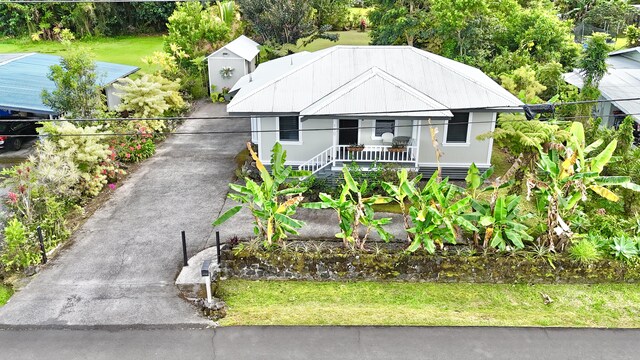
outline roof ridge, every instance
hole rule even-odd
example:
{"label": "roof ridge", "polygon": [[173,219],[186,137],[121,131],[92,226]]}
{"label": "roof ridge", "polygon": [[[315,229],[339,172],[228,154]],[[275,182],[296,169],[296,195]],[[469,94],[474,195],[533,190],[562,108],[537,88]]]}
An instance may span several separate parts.
{"label": "roof ridge", "polygon": [[484,89],[506,100],[512,101],[514,99],[509,99],[494,90],[489,88],[483,84],[472,78],[466,75],[461,73],[451,66],[450,65],[440,61],[438,61],[430,56],[428,55],[434,55],[438,57],[442,57],[444,59],[449,60],[470,68],[474,70],[480,71],[484,76],[489,76],[477,68],[439,55],[435,54],[413,47],[411,47],[411,50],[423,57],[444,67],[469,81],[470,81],[480,86]]}
{"label": "roof ridge", "polygon": [[[325,53],[310,60],[305,63],[290,70],[282,74],[276,78],[271,80],[252,90],[246,94],[233,105],[234,106],[241,103],[251,96],[269,86],[302,69],[315,62],[336,51],[337,47],[333,45],[333,47],[315,52],[310,52],[311,54],[323,52],[324,51]],[[295,55],[295,54],[285,56],[287,57]],[[228,105],[231,106],[231,103]]]}
{"label": "roof ridge", "polygon": [[[304,113],[305,111],[327,100],[331,102],[316,110],[317,111],[327,106],[337,99],[329,99],[333,97],[346,94],[356,89],[361,85],[374,77],[378,76],[384,81],[390,82],[409,95],[424,103],[441,107],[443,109],[448,109],[448,107],[398,78],[387,72],[377,66],[372,66],[350,80],[333,91],[327,94],[313,103],[301,110],[300,114]],[[447,110],[430,109],[432,110],[425,110],[426,112],[433,111],[439,111],[443,112]]]}

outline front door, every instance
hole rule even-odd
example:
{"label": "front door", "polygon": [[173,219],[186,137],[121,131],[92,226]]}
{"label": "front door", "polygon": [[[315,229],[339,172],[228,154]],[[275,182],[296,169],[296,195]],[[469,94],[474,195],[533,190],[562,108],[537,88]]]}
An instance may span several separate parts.
{"label": "front door", "polygon": [[339,119],[338,145],[349,145],[358,144],[358,128],[359,120],[351,120]]}

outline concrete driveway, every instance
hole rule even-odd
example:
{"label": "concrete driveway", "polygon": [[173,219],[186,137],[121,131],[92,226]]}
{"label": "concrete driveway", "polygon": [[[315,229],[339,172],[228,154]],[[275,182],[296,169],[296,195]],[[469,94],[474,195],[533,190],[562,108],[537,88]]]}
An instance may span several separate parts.
{"label": "concrete driveway", "polygon": [[[227,183],[232,179],[235,165],[234,157],[249,139],[249,133],[216,135],[208,134],[171,136],[160,146],[156,155],[144,163],[74,235],[72,244],[66,248],[5,305],[0,310],[0,324],[59,326],[73,325],[204,324],[210,323],[198,315],[196,309],[180,298],[173,281],[181,267],[181,247],[180,230],[186,230],[190,255],[211,244],[212,221],[220,211],[227,191]],[[205,120],[198,119],[185,122],[177,131],[182,132],[249,130],[249,121],[236,119]],[[224,105],[201,104],[192,116],[225,115]]]}

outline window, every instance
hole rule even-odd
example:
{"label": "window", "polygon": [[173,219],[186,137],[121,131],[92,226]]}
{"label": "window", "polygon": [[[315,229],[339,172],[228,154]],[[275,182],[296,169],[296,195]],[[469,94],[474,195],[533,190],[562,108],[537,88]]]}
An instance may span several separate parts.
{"label": "window", "polygon": [[385,133],[391,133],[395,135],[395,120],[375,120],[375,126],[374,137],[380,137]]}
{"label": "window", "polygon": [[279,141],[286,141],[297,142],[300,140],[299,133],[299,121],[297,116],[285,116],[283,117],[279,117]]}
{"label": "window", "polygon": [[446,139],[446,143],[466,143],[468,138],[469,118],[469,113],[453,113],[453,118],[449,119],[447,129]]}

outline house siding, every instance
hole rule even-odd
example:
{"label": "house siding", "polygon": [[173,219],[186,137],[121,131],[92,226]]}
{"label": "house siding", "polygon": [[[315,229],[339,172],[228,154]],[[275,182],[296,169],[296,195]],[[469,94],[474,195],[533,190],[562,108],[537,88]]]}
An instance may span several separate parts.
{"label": "house siding", "polygon": [[[299,136],[300,141],[296,143],[280,142],[283,148],[287,152],[287,162],[293,165],[302,164],[333,145],[333,130],[327,130],[325,131],[300,131]],[[257,119],[260,124],[260,133],[259,156],[262,161],[268,163],[270,158],[270,152],[272,147],[278,140],[278,117],[262,117]],[[333,119],[308,119],[300,123],[300,129],[331,128],[333,125]]]}
{"label": "house siding", "polygon": [[[212,57],[208,58],[209,91],[211,91],[213,85],[216,87],[215,92],[222,92],[222,88],[227,87],[231,89],[239,79],[248,73],[249,62],[229,51],[228,52],[229,56],[221,57]],[[231,78],[225,79],[220,75],[220,70],[225,67],[229,67],[234,69]]]}
{"label": "house siding", "polygon": [[[438,131],[437,137],[444,154],[440,159],[440,163],[443,168],[466,169],[472,162],[481,167],[486,167],[490,166],[492,143],[491,139],[477,141],[476,136],[493,131],[496,113],[484,112],[474,112],[470,117],[470,132],[468,145],[453,145],[444,143],[445,126],[442,120],[433,121]],[[326,130],[324,131],[300,131],[300,142],[293,143],[281,142],[283,149],[287,151],[287,160],[290,165],[298,165],[306,162],[334,144],[334,130]],[[261,131],[258,150],[260,158],[263,162],[268,163],[270,158],[270,150],[278,140],[278,126],[277,117],[263,117],[255,119],[257,125]],[[426,120],[420,120],[420,148],[418,160],[420,166],[429,169],[436,165],[435,154]],[[372,138],[374,122],[368,119],[360,121],[360,143],[367,145],[382,145],[382,140]],[[320,119],[314,118],[300,122],[300,129],[333,128],[333,119]],[[398,127],[396,136],[412,136],[412,126]],[[397,126],[412,125],[412,120],[397,120]]]}
{"label": "house siding", "polygon": [[116,110],[116,107],[122,102],[121,99],[116,93],[121,92],[120,90],[116,89],[113,85],[112,83],[105,88],[106,100],[108,110]]}
{"label": "house siding", "polygon": [[[475,112],[470,114],[470,132],[468,145],[456,144],[445,144],[444,138],[446,124],[439,120],[433,122],[438,131],[436,136],[441,147],[443,154],[440,159],[440,164],[444,167],[469,166],[472,162],[478,165],[487,165],[490,163],[492,143],[491,139],[483,140],[476,140],[477,136],[492,131],[496,114],[491,112]],[[430,126],[421,126],[419,158],[419,166],[432,166],[436,164],[435,152],[431,143]],[[427,120],[421,120],[421,124],[428,124]]]}

